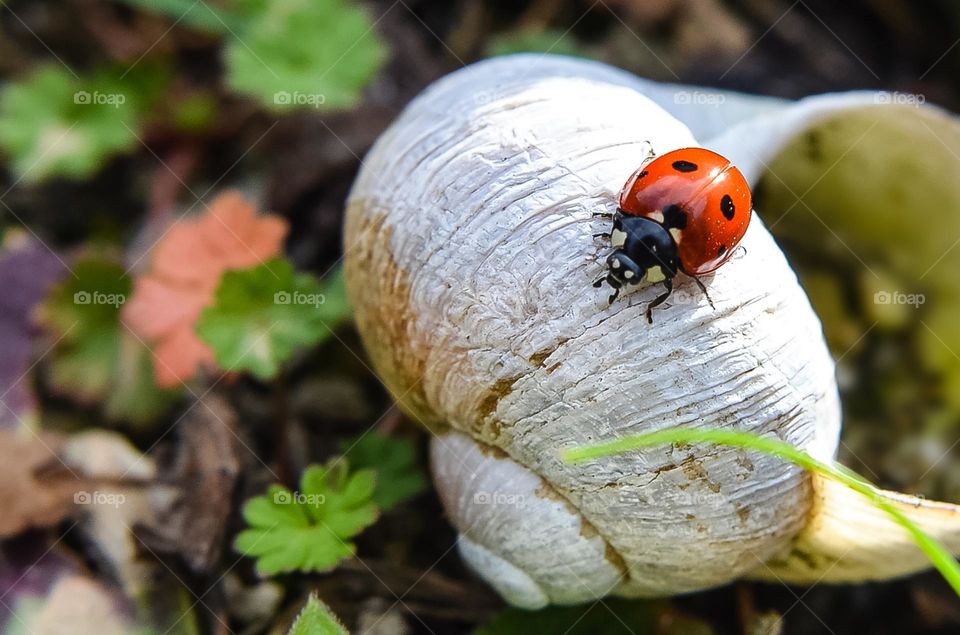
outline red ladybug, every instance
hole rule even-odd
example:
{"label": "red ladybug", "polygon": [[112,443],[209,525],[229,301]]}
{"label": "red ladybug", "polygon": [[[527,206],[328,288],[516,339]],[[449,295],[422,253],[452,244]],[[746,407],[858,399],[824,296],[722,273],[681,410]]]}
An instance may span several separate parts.
{"label": "red ladybug", "polygon": [[605,280],[614,290],[609,303],[617,298],[622,287],[647,282],[662,282],[666,291],[650,303],[646,313],[648,321],[652,323],[652,309],[665,301],[672,291],[674,276],[680,271],[693,278],[706,294],[706,289],[696,277],[714,271],[729,259],[746,232],[752,214],[751,195],[743,174],[723,156],[703,148],[683,148],[666,153],[641,166],[627,181],[621,193],[612,231],[609,235],[614,250],[607,259],[608,273],[593,285],[599,287]]}

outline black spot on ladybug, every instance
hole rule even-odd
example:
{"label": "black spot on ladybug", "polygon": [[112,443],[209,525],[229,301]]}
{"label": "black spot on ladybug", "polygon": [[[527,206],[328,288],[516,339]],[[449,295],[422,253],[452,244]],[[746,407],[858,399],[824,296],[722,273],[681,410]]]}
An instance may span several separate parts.
{"label": "black spot on ladybug", "polygon": [[731,197],[726,193],[721,199],[720,208],[723,215],[727,220],[733,220],[735,212],[735,206],[733,202]]}
{"label": "black spot on ladybug", "polygon": [[668,229],[674,228],[683,230],[682,229],[686,228],[687,222],[687,214],[679,205],[672,204],[662,208],[664,218],[663,225]]}
{"label": "black spot on ladybug", "polygon": [[722,257],[726,252],[726,247],[725,245],[721,245],[718,249],[717,255],[718,257]]}
{"label": "black spot on ladybug", "polygon": [[696,171],[698,168],[697,164],[687,161],[683,160],[679,160],[672,163],[672,167],[676,170],[680,172],[686,173]]}
{"label": "black spot on ladybug", "polygon": [[641,179],[648,175],[648,171],[644,170],[637,175],[638,180],[639,179]]}

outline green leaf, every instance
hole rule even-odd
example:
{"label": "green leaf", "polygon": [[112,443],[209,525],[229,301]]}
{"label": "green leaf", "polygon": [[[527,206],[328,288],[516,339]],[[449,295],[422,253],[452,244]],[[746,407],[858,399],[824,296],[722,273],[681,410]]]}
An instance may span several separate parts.
{"label": "green leaf", "polygon": [[656,628],[655,617],[656,604],[649,602],[606,599],[602,602],[589,605],[565,607],[551,607],[538,611],[508,609],[474,631],[472,635],[528,635],[532,633],[578,635],[639,635],[662,631]]}
{"label": "green leaf", "polygon": [[166,83],[166,73],[158,67],[142,63],[129,72],[116,69],[102,69],[86,77],[76,77],[64,66],[57,64],[44,65],[27,79],[7,85],[0,96],[0,148],[8,155],[19,178],[27,182],[39,182],[54,175],[78,179],[90,177],[114,154],[130,150],[139,145],[136,131],[144,114]]}
{"label": "green leaf", "polygon": [[326,605],[319,600],[316,595],[311,594],[306,604],[299,614],[287,635],[350,635],[347,631]]}
{"label": "green leaf", "polygon": [[791,462],[798,466],[839,482],[867,498],[879,509],[886,513],[910,534],[915,543],[925,554],[960,598],[960,565],[947,548],[913,522],[899,509],[886,499],[882,491],[844,466],[823,463],[791,445],[782,441],[749,433],[720,429],[670,428],[649,433],[629,436],[619,439],[578,448],[565,450],[562,454],[564,460],[574,463],[641,448],[674,443],[707,443],[753,450]]}
{"label": "green leaf", "polygon": [[329,320],[339,324],[350,319],[351,315],[351,309],[347,296],[345,280],[342,267],[337,267],[335,270],[325,275],[321,281],[325,298],[324,307]]}
{"label": "green leaf", "polygon": [[215,293],[213,304],[202,312],[196,326],[199,337],[212,347],[219,366],[225,369],[249,371],[260,379],[270,379],[276,375],[281,364],[289,358],[297,348],[317,344],[331,335],[335,327],[349,315],[335,276],[328,285],[322,285],[310,274],[296,274],[291,264],[283,258],[275,258],[259,266],[225,273]]}
{"label": "green leaf", "polygon": [[243,508],[243,515],[248,527],[237,536],[234,545],[236,550],[257,560],[257,571],[265,576],[297,570],[305,572],[323,572],[332,570],[344,559],[352,557],[356,547],[350,539],[375,522],[378,516],[376,505],[371,501],[375,485],[375,475],[370,469],[351,472],[346,459],[337,458],[324,465],[315,465],[306,469],[301,477],[300,491],[292,492],[278,485],[269,488],[267,494],[250,499]]}
{"label": "green leaf", "polygon": [[98,258],[85,258],[73,265],[73,274],[52,289],[40,309],[40,321],[54,336],[56,343],[49,357],[49,380],[52,388],[84,402],[104,402],[105,412],[110,418],[130,421],[135,424],[147,424],[169,407],[178,395],[178,391],[163,391],[155,385],[150,351],[121,325],[120,309],[130,294],[131,282],[120,263]]}
{"label": "green leaf", "polygon": [[198,134],[210,129],[215,125],[218,114],[218,106],[215,96],[210,93],[199,92],[183,97],[173,104],[169,116],[169,120],[177,129],[189,134]]}
{"label": "green leaf", "polygon": [[280,112],[301,108],[328,110],[346,108],[357,103],[363,89],[380,68],[387,56],[387,48],[378,35],[367,13],[360,7],[346,0],[287,0],[280,2],[267,2],[263,0],[241,0],[238,5],[247,22],[226,45],[227,84],[233,89],[258,99],[269,109]]}
{"label": "green leaf", "polygon": [[241,28],[244,23],[233,14],[215,6],[208,2],[198,2],[194,0],[122,0],[130,5],[166,16],[178,24],[185,24],[197,29],[216,34],[226,34]]}
{"label": "green leaf", "polygon": [[377,479],[373,500],[381,510],[388,511],[403,502],[418,495],[427,488],[427,480],[417,461],[416,445],[412,439],[392,438],[375,432],[371,432],[354,439],[342,441],[340,445],[341,450],[349,460],[351,465],[362,468],[368,468],[376,471]]}

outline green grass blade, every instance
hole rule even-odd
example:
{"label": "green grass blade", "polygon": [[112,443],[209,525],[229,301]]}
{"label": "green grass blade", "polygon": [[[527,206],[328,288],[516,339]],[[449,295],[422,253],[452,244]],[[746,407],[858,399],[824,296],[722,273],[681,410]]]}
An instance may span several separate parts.
{"label": "green grass blade", "polygon": [[756,451],[789,461],[805,469],[835,480],[868,498],[873,504],[886,513],[909,533],[916,544],[960,597],[960,566],[950,552],[937,540],[925,532],[913,522],[899,509],[885,498],[879,489],[844,466],[827,464],[815,459],[805,452],[785,442],[744,432],[714,429],[701,430],[682,428],[671,428],[650,433],[630,436],[611,441],[565,450],[562,454],[563,460],[574,463],[648,447],[677,443],[703,443],[727,446]]}

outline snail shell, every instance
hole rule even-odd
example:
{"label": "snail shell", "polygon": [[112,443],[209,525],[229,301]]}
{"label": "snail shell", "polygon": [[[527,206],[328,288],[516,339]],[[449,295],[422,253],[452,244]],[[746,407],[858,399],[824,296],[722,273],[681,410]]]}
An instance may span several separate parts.
{"label": "snail shell", "polygon": [[807,473],[778,459],[737,449],[709,446],[669,446],[570,465],[558,457],[562,449],[675,426],[727,428],[774,436],[829,461],[838,443],[840,416],[834,369],[818,320],[788,263],[759,218],[754,218],[737,257],[704,279],[715,309],[690,279],[679,275],[673,297],[646,322],[643,312],[660,288],[640,287],[608,305],[608,290],[591,287],[603,271],[609,241],[592,236],[608,230],[622,183],[648,155],[699,144],[687,127],[639,91],[647,84],[603,65],[546,56],[516,56],[479,63],[442,79],[417,98],[382,136],[366,158],[348,201],[345,236],[345,273],[358,328],[378,374],[403,410],[435,433],[430,454],[438,493],[460,535],[459,550],[467,562],[511,603],[526,607],[585,601],[606,595],[663,596],[715,586],[751,572],[789,551],[793,540],[808,526],[820,489]]}

